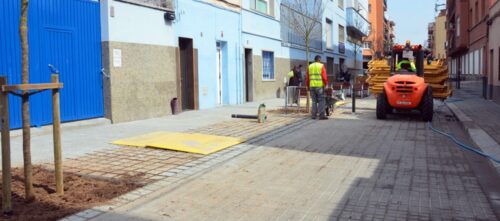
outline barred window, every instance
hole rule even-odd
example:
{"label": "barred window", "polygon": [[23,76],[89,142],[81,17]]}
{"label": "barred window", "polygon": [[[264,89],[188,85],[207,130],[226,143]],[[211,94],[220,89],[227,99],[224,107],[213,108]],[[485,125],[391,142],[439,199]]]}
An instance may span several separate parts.
{"label": "barred window", "polygon": [[262,76],[263,80],[274,80],[274,52],[264,51],[262,53],[263,65],[263,69]]}

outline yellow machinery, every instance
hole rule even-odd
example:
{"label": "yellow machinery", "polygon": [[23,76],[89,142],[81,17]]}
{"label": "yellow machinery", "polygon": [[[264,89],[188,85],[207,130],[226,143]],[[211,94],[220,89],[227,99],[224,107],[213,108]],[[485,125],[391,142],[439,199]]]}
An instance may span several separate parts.
{"label": "yellow machinery", "polygon": [[[434,98],[443,100],[450,96],[452,92],[451,88],[448,81],[448,67],[445,59],[433,61],[430,65],[425,62],[424,67],[424,76],[425,82],[432,86],[432,93]],[[370,92],[376,95],[382,93],[384,87],[383,85],[391,75],[391,68],[387,59],[371,60],[368,65],[368,77],[366,81],[369,85]]]}

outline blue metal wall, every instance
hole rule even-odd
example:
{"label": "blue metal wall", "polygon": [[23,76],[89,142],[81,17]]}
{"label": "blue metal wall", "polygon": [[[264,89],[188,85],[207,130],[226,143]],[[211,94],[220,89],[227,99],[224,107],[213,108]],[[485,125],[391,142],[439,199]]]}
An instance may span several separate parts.
{"label": "blue metal wall", "polygon": [[[53,64],[60,72],[60,81],[64,83],[64,87],[61,91],[61,121],[71,121],[104,116],[103,104],[101,66],[100,12],[98,0],[31,0],[29,7],[29,16],[30,74],[30,83],[43,83],[50,82],[51,73],[47,64]],[[2,0],[0,7],[0,75],[8,76],[9,84],[19,84],[21,80],[21,54],[19,34],[20,0]],[[35,95],[30,98],[31,123],[35,126],[52,123],[50,90]],[[10,110],[11,128],[21,128],[21,105],[20,98],[10,95]]]}

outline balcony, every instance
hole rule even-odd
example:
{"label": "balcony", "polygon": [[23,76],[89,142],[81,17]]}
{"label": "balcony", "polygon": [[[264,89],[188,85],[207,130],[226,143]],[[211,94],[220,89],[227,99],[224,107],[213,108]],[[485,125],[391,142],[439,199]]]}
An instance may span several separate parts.
{"label": "balcony", "polygon": [[367,36],[369,31],[369,23],[367,19],[360,15],[361,14],[354,9],[355,8],[350,7],[346,9],[347,21],[347,34],[355,38],[361,38]]}

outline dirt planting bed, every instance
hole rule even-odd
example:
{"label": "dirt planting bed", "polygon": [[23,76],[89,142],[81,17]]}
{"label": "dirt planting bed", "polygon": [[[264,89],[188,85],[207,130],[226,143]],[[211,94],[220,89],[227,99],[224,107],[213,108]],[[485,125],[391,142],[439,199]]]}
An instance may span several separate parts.
{"label": "dirt planting bed", "polygon": [[122,177],[111,180],[107,180],[89,177],[83,177],[80,175],[69,173],[64,173],[64,185],[65,193],[63,197],[55,193],[55,180],[53,171],[45,169],[40,166],[33,167],[33,178],[34,190],[36,199],[30,203],[25,201],[23,168],[16,168],[12,169],[12,200],[13,214],[0,216],[0,220],[25,220],[34,221],[57,220],[71,214],[96,206],[101,205],[116,197],[140,187],[136,181],[140,179],[140,176],[130,177]]}

